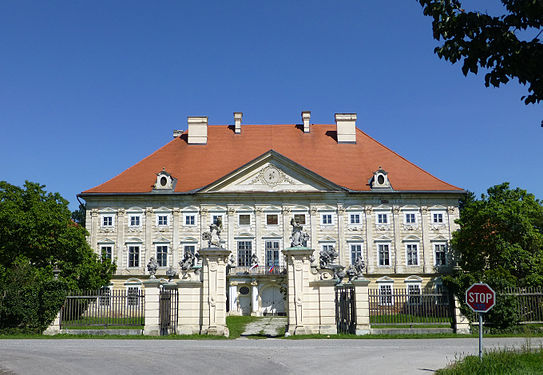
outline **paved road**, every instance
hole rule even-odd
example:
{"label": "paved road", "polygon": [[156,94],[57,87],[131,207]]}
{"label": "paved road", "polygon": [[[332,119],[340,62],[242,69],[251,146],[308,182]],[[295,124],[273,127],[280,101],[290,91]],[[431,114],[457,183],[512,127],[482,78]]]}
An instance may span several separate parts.
{"label": "paved road", "polygon": [[[52,374],[57,375],[72,374],[146,374],[164,374],[168,373],[191,374],[333,374],[340,372],[358,374],[430,374],[435,370],[443,367],[456,357],[477,353],[477,339],[346,340],[285,340],[275,339],[257,340],[243,339],[223,341],[203,340],[188,341],[182,340],[78,340],[43,339],[39,340],[0,340],[0,374]],[[518,347],[526,343],[525,339],[504,338],[496,339],[487,338],[484,347]],[[543,338],[531,340],[531,346],[543,346]]]}

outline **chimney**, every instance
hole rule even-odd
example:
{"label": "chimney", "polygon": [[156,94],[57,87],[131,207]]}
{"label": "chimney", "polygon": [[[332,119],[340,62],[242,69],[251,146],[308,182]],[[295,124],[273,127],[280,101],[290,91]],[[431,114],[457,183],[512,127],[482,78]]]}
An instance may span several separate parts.
{"label": "chimney", "polygon": [[191,117],[189,116],[187,121],[188,123],[188,144],[207,144],[207,132],[208,120],[207,116],[199,116]]}
{"label": "chimney", "polygon": [[243,113],[241,112],[234,112],[235,130],[235,134],[240,134],[241,132],[241,124]]}
{"label": "chimney", "polygon": [[356,125],[357,113],[336,113],[335,116],[337,135],[337,143],[356,143]]}
{"label": "chimney", "polygon": [[302,117],[303,125],[303,129],[304,133],[309,133],[310,131],[310,122],[311,112],[309,111],[302,111],[301,115]]}

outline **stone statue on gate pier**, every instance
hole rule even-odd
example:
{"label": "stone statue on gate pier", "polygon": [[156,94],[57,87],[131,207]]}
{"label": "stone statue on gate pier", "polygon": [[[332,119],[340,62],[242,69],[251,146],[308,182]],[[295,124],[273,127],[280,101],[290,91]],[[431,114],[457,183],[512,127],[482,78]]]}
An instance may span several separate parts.
{"label": "stone statue on gate pier", "polygon": [[215,222],[210,225],[210,230],[202,234],[202,239],[208,241],[208,247],[219,248],[221,248],[221,241],[220,236],[222,229],[222,220],[220,216],[217,219],[216,224]]}
{"label": "stone statue on gate pier", "polygon": [[292,218],[290,223],[292,227],[292,233],[290,238],[291,240],[291,247],[306,247],[309,236],[303,229],[303,226],[297,222],[294,218]]}
{"label": "stone statue on gate pier", "polygon": [[155,275],[157,271],[158,267],[158,264],[154,257],[151,257],[148,264],[147,265],[147,269],[150,275],[150,279],[154,279],[156,278]]}

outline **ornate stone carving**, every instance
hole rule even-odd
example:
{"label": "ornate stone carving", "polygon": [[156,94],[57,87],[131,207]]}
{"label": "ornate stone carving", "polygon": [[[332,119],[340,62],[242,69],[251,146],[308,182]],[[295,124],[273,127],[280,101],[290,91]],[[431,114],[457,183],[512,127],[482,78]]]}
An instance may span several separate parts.
{"label": "ornate stone carving", "polygon": [[371,206],[366,206],[364,209],[365,214],[367,215],[371,215],[373,211],[373,207]]}
{"label": "ornate stone carving", "polygon": [[264,168],[253,178],[249,182],[249,184],[255,184],[259,183],[267,185],[273,187],[283,183],[291,184],[295,184],[295,181],[293,180],[283,172],[274,166],[269,165]]}
{"label": "ornate stone carving", "polygon": [[154,279],[156,278],[155,275],[158,268],[158,264],[154,257],[151,257],[148,264],[147,265],[147,269],[150,275],[150,279]]}
{"label": "ornate stone carving", "polygon": [[196,256],[193,253],[189,251],[185,251],[183,259],[179,261],[179,265],[182,271],[187,271],[191,269],[193,267]]}
{"label": "ornate stone carving", "polygon": [[428,214],[429,210],[427,206],[422,206],[421,209],[421,213],[424,215]]}
{"label": "ornate stone carving", "polygon": [[393,209],[393,214],[395,215],[399,215],[400,211],[400,207],[398,206],[394,206]]}
{"label": "ornate stone carving", "polygon": [[292,218],[290,223],[292,227],[292,233],[290,238],[291,240],[291,247],[306,247],[309,236],[304,230],[303,232],[303,226],[297,222],[294,218]]}
{"label": "ornate stone carving", "polygon": [[172,266],[171,266],[167,269],[166,274],[168,277],[169,281],[171,281],[177,274],[177,273],[173,268]]}
{"label": "ornate stone carving", "polygon": [[339,255],[334,246],[329,247],[331,248],[326,247],[322,250],[320,252],[320,264],[321,268],[323,268],[327,267],[333,263],[334,261],[338,256]]}
{"label": "ornate stone carving", "polygon": [[283,207],[282,209],[282,213],[285,215],[287,215],[291,213],[291,208],[289,207]]}
{"label": "ornate stone carving", "polygon": [[212,247],[221,248],[221,243],[220,234],[222,230],[222,220],[220,216],[217,219],[217,224],[213,223],[210,225],[210,229],[208,232],[204,232],[202,235],[202,239],[208,241],[208,247]]}
{"label": "ornate stone carving", "polygon": [[148,215],[152,215],[153,213],[153,208],[151,207],[146,207],[145,210],[145,214]]}
{"label": "ornate stone carving", "polygon": [[365,268],[365,263],[363,259],[359,256],[355,261],[355,263],[351,265],[347,268],[346,273],[349,279],[349,282],[362,276]]}
{"label": "ornate stone carving", "polygon": [[235,213],[235,208],[231,207],[228,207],[227,211],[227,215],[234,215]]}
{"label": "ornate stone carving", "polygon": [[414,224],[403,224],[403,229],[407,231],[414,231],[418,229],[418,225]]}
{"label": "ornate stone carving", "polygon": [[377,224],[376,226],[376,230],[379,231],[386,231],[390,229],[389,225],[387,224]]}
{"label": "ornate stone carving", "polygon": [[450,206],[447,208],[449,215],[454,215],[456,211],[456,207],[452,206]]}
{"label": "ornate stone carving", "polygon": [[118,216],[124,216],[126,212],[124,208],[122,208],[118,209],[118,213],[117,211]]}

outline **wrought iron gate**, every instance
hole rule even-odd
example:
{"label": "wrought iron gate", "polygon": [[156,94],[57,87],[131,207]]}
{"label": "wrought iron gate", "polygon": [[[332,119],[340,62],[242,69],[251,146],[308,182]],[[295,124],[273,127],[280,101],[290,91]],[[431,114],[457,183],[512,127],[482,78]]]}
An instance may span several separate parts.
{"label": "wrought iron gate", "polygon": [[337,333],[341,333],[356,334],[356,314],[355,291],[354,286],[346,285],[339,286],[336,286],[335,291],[336,319]]}
{"label": "wrought iron gate", "polygon": [[160,334],[163,335],[175,334],[176,332],[178,317],[178,289],[163,289],[160,291],[159,308]]}

